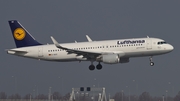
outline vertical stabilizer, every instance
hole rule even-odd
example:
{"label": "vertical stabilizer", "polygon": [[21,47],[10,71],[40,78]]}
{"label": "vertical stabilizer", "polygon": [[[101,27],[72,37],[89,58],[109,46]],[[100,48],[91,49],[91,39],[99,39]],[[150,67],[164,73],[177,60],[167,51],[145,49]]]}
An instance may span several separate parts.
{"label": "vertical stabilizer", "polygon": [[11,29],[14,40],[17,48],[21,47],[34,46],[39,45],[43,45],[41,44],[35,40],[35,39],[22,25],[16,20],[10,20],[9,22],[8,20]]}

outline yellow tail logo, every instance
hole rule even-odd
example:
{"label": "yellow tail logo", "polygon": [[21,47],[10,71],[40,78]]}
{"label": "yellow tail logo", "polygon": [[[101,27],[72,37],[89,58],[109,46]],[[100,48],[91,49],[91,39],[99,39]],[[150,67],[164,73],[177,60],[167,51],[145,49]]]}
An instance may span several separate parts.
{"label": "yellow tail logo", "polygon": [[20,28],[16,28],[18,29],[15,29],[14,34],[14,36],[16,40],[20,40],[24,39],[24,38],[26,34],[24,30],[25,29]]}

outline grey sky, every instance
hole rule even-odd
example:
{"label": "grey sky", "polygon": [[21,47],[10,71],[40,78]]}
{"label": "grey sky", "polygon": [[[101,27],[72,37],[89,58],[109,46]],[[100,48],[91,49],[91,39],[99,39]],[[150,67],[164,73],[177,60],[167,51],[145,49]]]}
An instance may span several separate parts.
{"label": "grey sky", "polygon": [[[35,88],[35,85],[38,86],[39,93],[47,94],[50,86],[52,87],[52,91],[58,91],[64,94],[71,91],[72,87],[90,86],[95,85],[103,86],[107,88],[107,93],[113,94],[122,90],[127,94],[128,90],[126,86],[130,87],[131,94],[142,93],[143,91],[147,91],[152,95],[160,96],[165,94],[165,89],[169,91],[168,95],[174,95],[180,90],[180,83],[179,79],[180,75],[179,49],[180,17],[179,8],[180,10],[180,1],[176,0],[152,0],[148,1],[140,0],[125,0],[121,1],[91,0],[87,1],[83,0],[72,1],[64,0],[53,0],[45,1],[35,0],[31,1],[25,0],[0,0],[0,24],[1,28],[0,31],[1,35],[0,40],[1,49],[0,56],[1,54],[0,73],[0,91],[4,91],[10,94],[17,92],[23,95],[28,93],[32,93]],[[143,37],[149,36],[152,37],[162,38],[175,47],[174,51],[165,55],[154,57],[155,66],[151,67],[149,64],[149,57],[139,58],[132,58],[128,64],[121,64],[109,65],[103,64],[103,69],[101,70],[89,71],[88,67],[91,62],[70,62],[66,63],[60,62],[53,62],[41,61],[19,57],[6,54],[5,49],[14,48],[15,46],[7,20],[17,19],[39,42],[44,44],[51,43],[50,36],[54,36],[59,42],[59,43],[79,41],[87,41],[84,35],[88,34],[93,40],[116,39],[124,38]],[[136,83],[138,83],[138,91],[136,91]],[[63,80],[63,92],[62,89],[62,78]],[[172,87],[174,87],[174,94],[172,91]],[[167,83],[171,81],[171,85]],[[17,91],[15,88],[17,84]],[[137,80],[134,83],[133,80]]]}

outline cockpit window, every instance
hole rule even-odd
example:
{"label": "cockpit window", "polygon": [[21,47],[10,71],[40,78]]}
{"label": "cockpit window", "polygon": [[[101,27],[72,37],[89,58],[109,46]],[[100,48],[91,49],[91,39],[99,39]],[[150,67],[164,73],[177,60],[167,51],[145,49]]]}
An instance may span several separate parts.
{"label": "cockpit window", "polygon": [[159,45],[163,44],[167,44],[167,42],[163,41],[156,43]]}

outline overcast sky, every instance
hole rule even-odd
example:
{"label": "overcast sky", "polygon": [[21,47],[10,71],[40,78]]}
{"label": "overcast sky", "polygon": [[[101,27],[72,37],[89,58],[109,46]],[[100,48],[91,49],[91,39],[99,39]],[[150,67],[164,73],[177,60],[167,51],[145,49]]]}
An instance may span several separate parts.
{"label": "overcast sky", "polygon": [[[0,67],[0,91],[4,91],[8,94],[18,93],[22,95],[34,92],[32,91],[38,87],[38,93],[48,94],[48,88],[52,86],[52,91],[58,91],[64,94],[70,92],[72,87],[86,87],[96,85],[94,86],[106,87],[107,93],[114,94],[123,90],[125,94],[128,94],[128,89],[130,89],[130,93],[138,95],[145,91],[149,92],[152,96],[162,96],[168,89],[168,95],[173,96],[180,91],[180,79],[179,81],[180,74],[179,49],[180,37],[180,12],[179,14],[180,6],[180,1],[176,0],[125,0],[121,1],[119,0],[115,1],[103,0],[71,0],[73,1],[65,0],[48,0],[44,1],[36,0],[0,0],[0,35],[1,33],[0,42],[0,54],[1,58]],[[56,62],[40,61],[6,54],[5,49],[15,48],[15,44],[8,24],[8,20],[15,20],[18,20],[39,42],[45,44],[52,43],[50,36],[55,37],[58,41],[60,43],[79,41],[88,41],[85,37],[86,34],[90,36],[93,40],[100,40],[113,39],[146,37],[147,36],[160,38],[165,40],[174,46],[174,51],[168,54],[152,57],[155,64],[152,68],[149,64],[149,57],[137,58],[132,58],[129,63],[111,65],[103,64],[103,69],[99,71],[98,70],[90,71],[88,68],[91,62]],[[135,88],[137,84],[139,88]]]}

